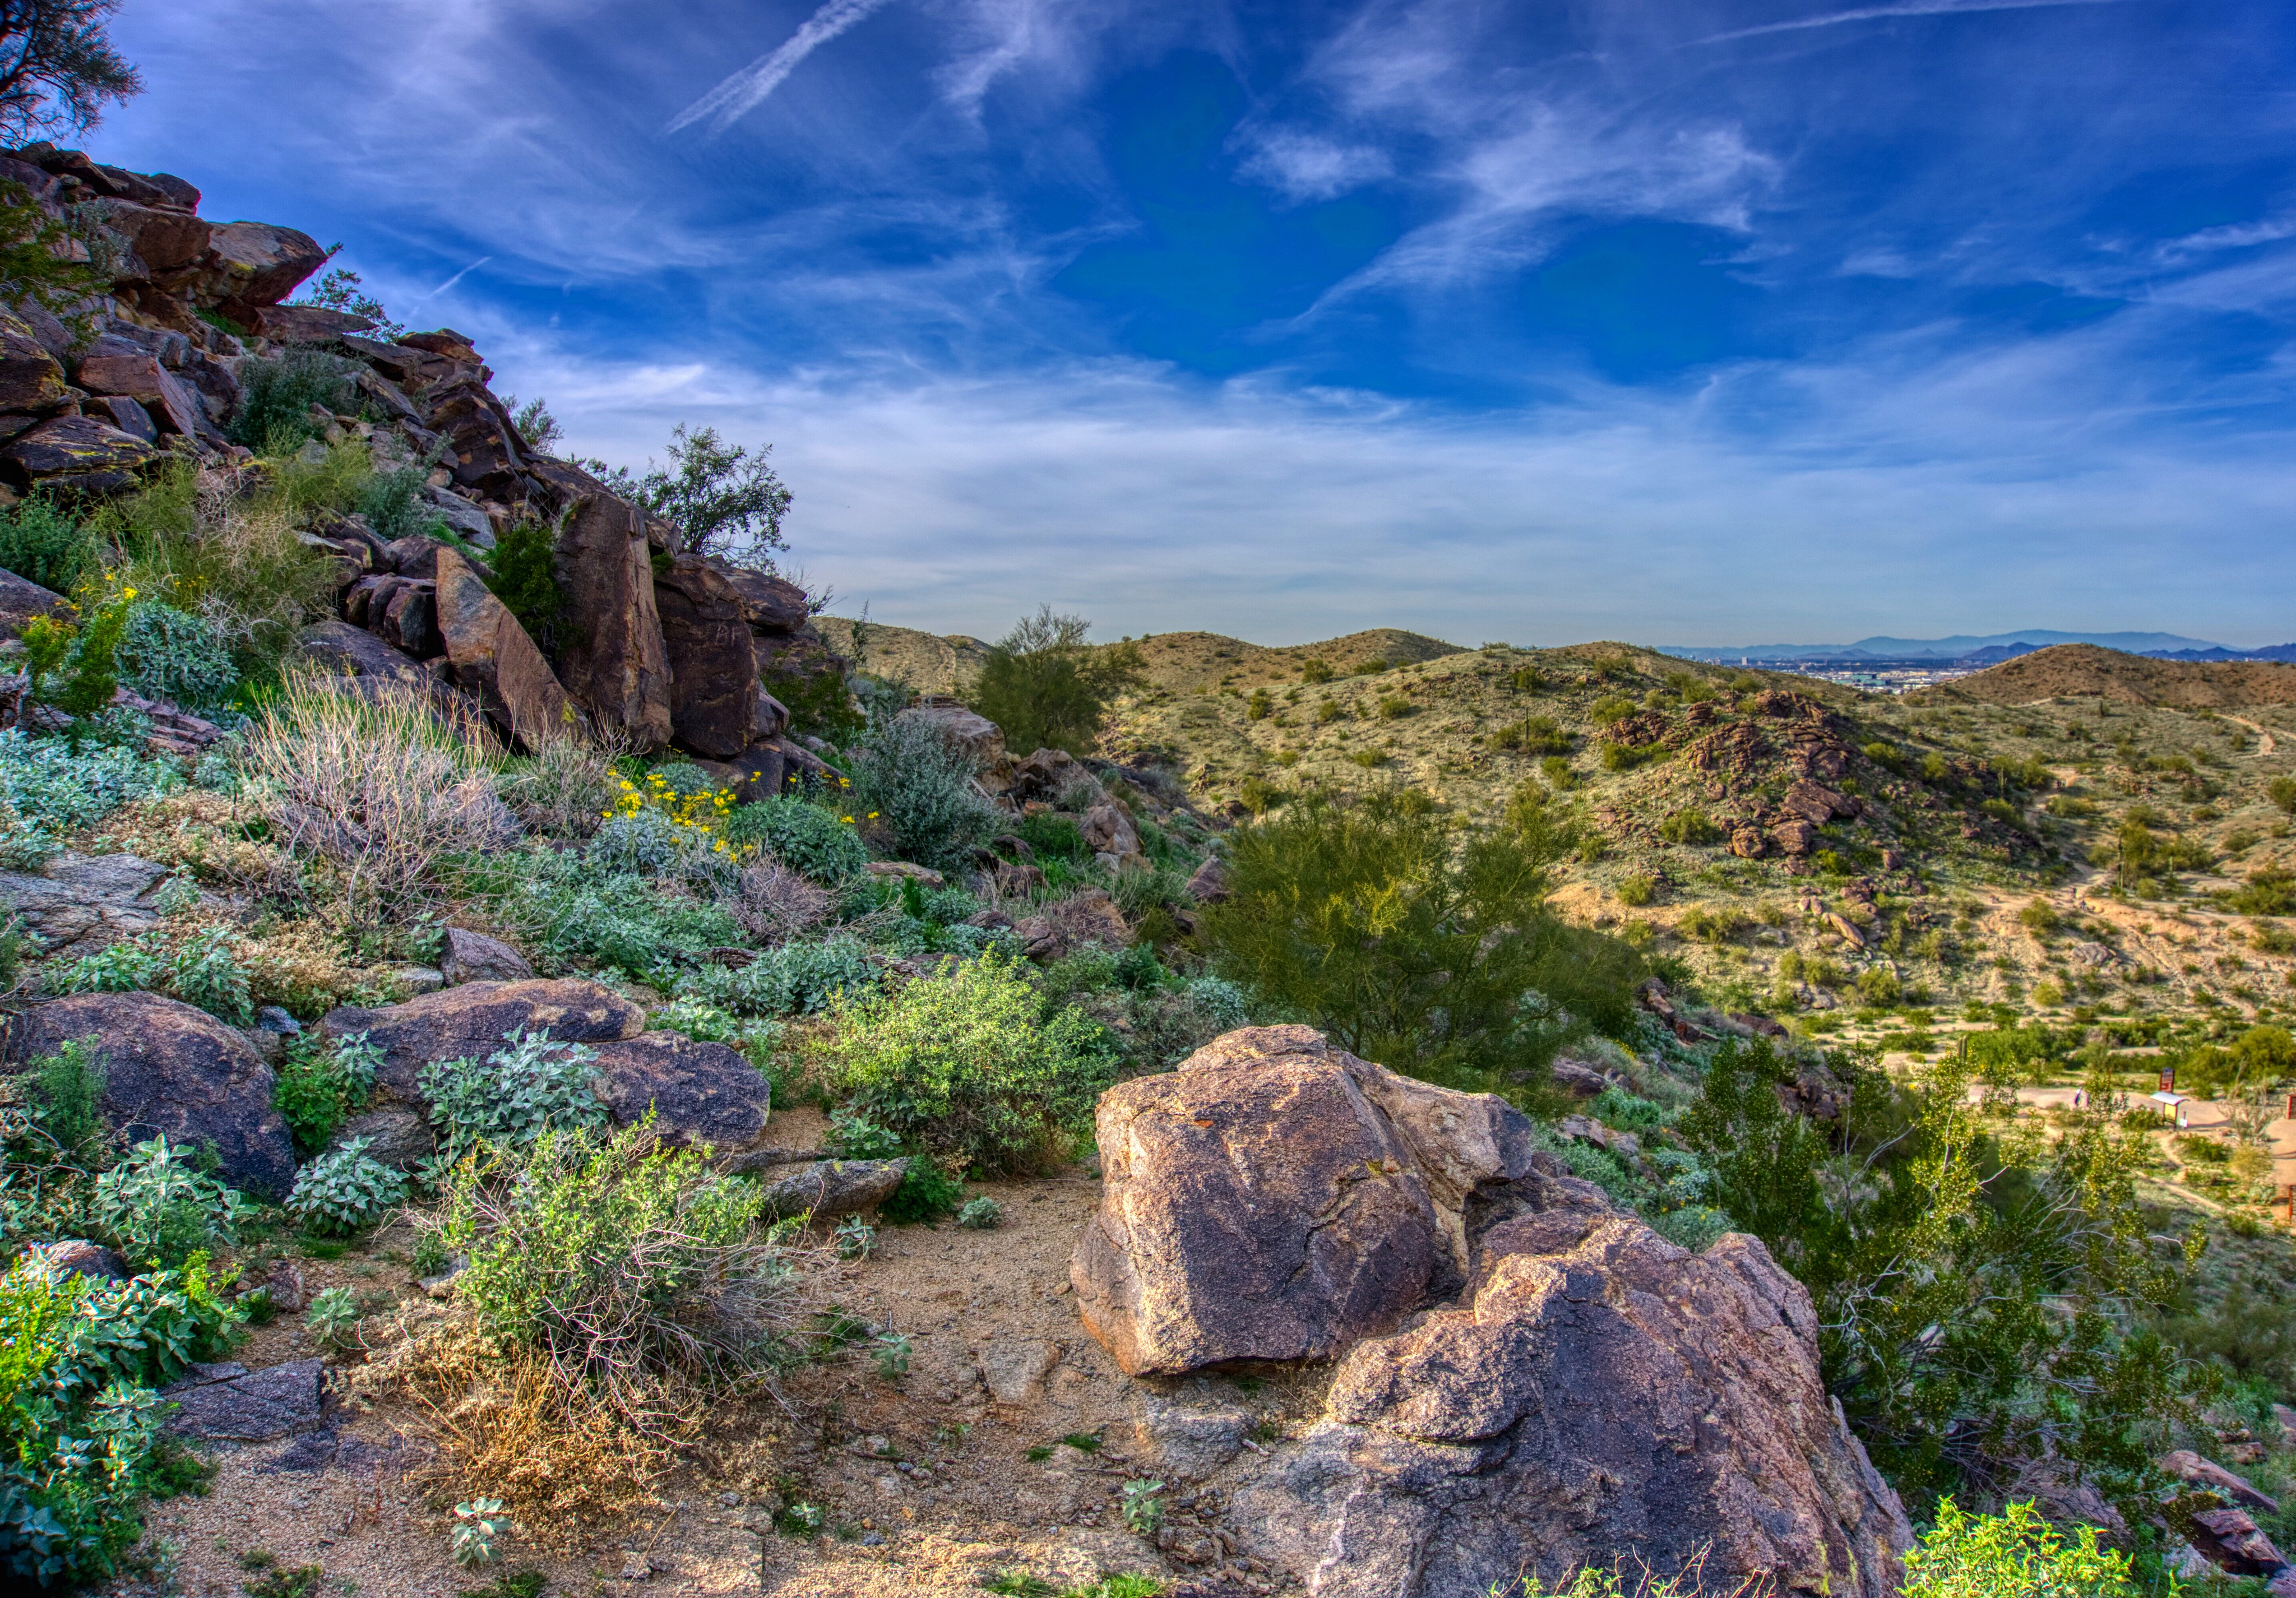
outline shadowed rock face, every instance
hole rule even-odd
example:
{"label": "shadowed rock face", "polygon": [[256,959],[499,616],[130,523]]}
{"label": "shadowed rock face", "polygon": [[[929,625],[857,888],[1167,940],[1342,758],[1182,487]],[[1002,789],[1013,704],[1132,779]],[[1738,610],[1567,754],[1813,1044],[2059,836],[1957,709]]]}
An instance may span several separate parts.
{"label": "shadowed rock face", "polygon": [[146,992],[78,995],[36,1006],[16,1020],[9,1030],[7,1055],[16,1066],[53,1053],[67,1041],[93,1038],[108,1068],[102,1110],[107,1125],[136,1140],[164,1134],[172,1143],[214,1147],[222,1175],[232,1184],[275,1200],[284,1197],[295,1176],[295,1160],[286,1125],[272,1105],[274,1076],[244,1034],[189,1004]]}
{"label": "shadowed rock face", "polygon": [[1518,1217],[1492,1229],[1482,1242],[1475,1291],[1457,1307],[1435,1312],[1408,1332],[1358,1344],[1339,1368],[1324,1419],[1280,1455],[1239,1504],[1238,1523],[1257,1529],[1262,1555],[1295,1571],[1320,1598],[1480,1598],[1528,1573],[1553,1581],[1582,1565],[1607,1565],[1623,1550],[1669,1576],[1702,1559],[1709,1591],[1767,1574],[1779,1593],[1879,1598],[1894,1592],[1911,1533],[1897,1497],[1868,1463],[1818,1379],[1816,1318],[1808,1295],[1753,1239],[1734,1233],[1697,1256],[1662,1240],[1634,1217],[1576,1209]]}
{"label": "shadowed rock face", "polygon": [[1105,1182],[1103,1202],[1078,1244],[1070,1269],[1085,1324],[1128,1373],[1174,1373],[1227,1361],[1330,1358],[1360,1338],[1390,1331],[1412,1312],[1464,1281],[1469,1226],[1481,1217],[1487,1189],[1505,1189],[1532,1175],[1529,1123],[1500,1100],[1412,1082],[1332,1047],[1309,1028],[1244,1028],[1215,1040],[1170,1073],[1119,1085],[1103,1097],[1096,1121]]}

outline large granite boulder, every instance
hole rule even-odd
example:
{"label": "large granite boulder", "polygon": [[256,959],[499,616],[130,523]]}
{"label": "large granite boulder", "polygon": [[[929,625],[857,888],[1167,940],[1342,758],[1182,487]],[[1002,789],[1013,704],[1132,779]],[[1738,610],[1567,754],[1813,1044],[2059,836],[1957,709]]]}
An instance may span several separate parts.
{"label": "large granite boulder", "polygon": [[193,389],[164,366],[157,356],[143,351],[92,354],[79,362],[75,377],[79,386],[94,395],[123,397],[138,402],[162,432],[189,436],[199,431],[204,414]]}
{"label": "large granite boulder", "polygon": [[535,471],[567,496],[572,507],[561,532],[555,556],[557,577],[569,602],[559,661],[560,680],[603,733],[619,733],[639,749],[659,749],[670,742],[674,730],[671,702],[672,676],[656,604],[650,547],[642,513],[578,470],[554,462],[537,463]]}
{"label": "large granite boulder", "polygon": [[32,1006],[8,1025],[5,1055],[12,1069],[57,1052],[66,1041],[93,1039],[107,1071],[102,1110],[107,1125],[132,1141],[164,1135],[172,1143],[214,1148],[223,1178],[237,1187],[275,1200],[284,1198],[297,1169],[286,1125],[272,1105],[274,1075],[244,1033],[188,1004],[145,991],[74,996]]}
{"label": "large granite boulder", "polygon": [[657,1032],[597,1045],[603,1097],[617,1126],[629,1126],[653,1113],[653,1131],[664,1143],[675,1145],[708,1144],[720,1153],[749,1151],[763,1142],[770,1109],[770,1083],[745,1057],[723,1044],[693,1040],[675,1033]]}
{"label": "large granite boulder", "polygon": [[262,310],[284,299],[293,289],[325,264],[329,253],[308,235],[293,229],[258,222],[239,221],[212,228],[207,251],[201,259],[195,293],[201,304],[250,326],[260,323]]}
{"label": "large granite boulder", "polygon": [[780,726],[758,726],[759,692],[748,606],[724,561],[689,553],[675,556],[656,578],[654,588],[663,640],[672,676],[671,709],[673,731],[680,748],[721,760],[736,760],[754,742],[777,734]]}
{"label": "large granite boulder", "polygon": [[548,740],[578,735],[582,730],[575,708],[542,653],[519,621],[464,560],[450,547],[428,540],[435,553],[435,600],[438,630],[458,685],[474,693],[488,717],[502,731],[529,750]]}
{"label": "large granite boulder", "polygon": [[387,1096],[411,1102],[418,1097],[418,1074],[423,1066],[443,1060],[467,1057],[482,1059],[502,1046],[505,1034],[521,1028],[562,1041],[602,1044],[637,1037],[644,1028],[644,1008],[595,983],[578,978],[508,982],[474,981],[422,995],[398,1004],[379,1008],[340,1007],[321,1018],[320,1030],[330,1038],[364,1032],[383,1056],[376,1072],[377,1088]]}
{"label": "large granite boulder", "polygon": [[927,701],[902,712],[898,719],[929,725],[954,747],[967,754],[978,770],[992,767],[1007,756],[1003,732],[995,723],[955,701],[942,699]]}
{"label": "large granite boulder", "polygon": [[1104,1181],[1103,1199],[1077,1248],[1070,1271],[1084,1323],[1128,1374],[1176,1373],[1228,1361],[1330,1358],[1361,1339],[1385,1332],[1464,1280],[1474,1233],[1519,1207],[1518,1190],[1539,1176],[1528,1121],[1495,1095],[1462,1094],[1411,1080],[1333,1047],[1311,1028],[1241,1028],[1211,1042],[1169,1073],[1119,1084],[1102,1097],[1096,1121]]}
{"label": "large granite boulder", "polygon": [[1897,1496],[1873,1469],[1819,1380],[1816,1319],[1808,1295],[1752,1238],[1733,1233],[1699,1255],[1664,1242],[1637,1219],[1574,1193],[1564,1207],[1519,1215],[1482,1237],[1472,1294],[1398,1334],[1357,1344],[1338,1369],[1324,1417],[1237,1496],[1234,1521],[1259,1556],[1293,1574],[1316,1598],[1483,1598],[1530,1575],[1554,1584],[1582,1566],[1608,1567],[1624,1552],[1662,1578],[1702,1561],[1707,1591],[1765,1579],[1764,1592],[1882,1598],[1895,1592],[1911,1532]]}

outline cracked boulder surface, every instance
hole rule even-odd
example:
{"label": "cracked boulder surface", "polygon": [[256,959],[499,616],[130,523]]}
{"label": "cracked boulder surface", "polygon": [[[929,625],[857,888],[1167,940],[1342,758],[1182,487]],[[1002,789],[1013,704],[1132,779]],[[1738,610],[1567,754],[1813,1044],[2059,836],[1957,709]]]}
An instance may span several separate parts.
{"label": "cracked boulder surface", "polygon": [[1413,1312],[1463,1284],[1472,1232],[1510,1212],[1509,1193],[1535,1173],[1529,1122],[1495,1095],[1463,1094],[1410,1080],[1332,1046],[1308,1027],[1243,1028],[1211,1042],[1171,1073],[1120,1084],[1103,1097],[1096,1118],[1105,1192],[1074,1254],[1070,1273],[1085,1326],[1130,1374],[1174,1374],[1228,1362],[1331,1358],[1361,1338],[1391,1331]]}
{"label": "cracked boulder surface", "polygon": [[1807,1291],[1775,1264],[1759,1241],[1734,1233],[1698,1255],[1662,1240],[1639,1219],[1570,1192],[1567,1207],[1515,1217],[1481,1238],[1472,1294],[1397,1334],[1360,1343],[1338,1367],[1323,1419],[1283,1449],[1239,1498],[1235,1520],[1270,1561],[1290,1569],[1320,1598],[1481,1598],[1529,1575],[1552,1582],[1627,1551],[1662,1575],[1700,1566],[1710,1592],[1762,1578],[1778,1594],[1884,1598],[1895,1592],[1911,1532],[1899,1500],[1870,1464],[1819,1377],[1816,1317]]}

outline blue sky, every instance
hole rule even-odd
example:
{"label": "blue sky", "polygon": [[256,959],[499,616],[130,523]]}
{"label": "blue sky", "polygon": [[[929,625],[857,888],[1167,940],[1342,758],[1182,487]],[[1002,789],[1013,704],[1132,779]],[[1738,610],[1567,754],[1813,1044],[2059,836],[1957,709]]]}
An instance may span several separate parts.
{"label": "blue sky", "polygon": [[766,441],[796,496],[793,564],[889,622],[993,635],[1042,600],[1092,616],[1103,635],[1201,626],[1275,643],[1391,624],[1466,642],[1831,640],[2041,627],[2163,629],[2245,645],[2295,639],[2296,9],[2267,0],[1974,0],[1215,4],[1192,0],[128,0],[114,32],[151,86],[87,141],[99,158],[190,177],[213,216],[282,221],[332,242],[409,322],[472,333],[509,392],[546,395],[580,452],[641,462],[681,419]]}

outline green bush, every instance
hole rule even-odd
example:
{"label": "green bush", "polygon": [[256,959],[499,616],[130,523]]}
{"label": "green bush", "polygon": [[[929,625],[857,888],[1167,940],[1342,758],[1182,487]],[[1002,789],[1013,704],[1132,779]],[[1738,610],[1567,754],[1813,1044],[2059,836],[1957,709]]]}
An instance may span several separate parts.
{"label": "green bush", "polygon": [[127,1158],[98,1178],[88,1209],[89,1220],[130,1262],[172,1268],[184,1265],[193,1257],[236,1242],[239,1228],[252,1209],[232,1188],[201,1171],[185,1147],[169,1143],[164,1135],[135,1144]]}
{"label": "green bush", "polygon": [[1691,808],[1676,812],[1666,818],[1659,826],[1660,836],[1669,843],[1686,846],[1704,846],[1718,842],[1724,835],[1722,830],[1700,809]]}
{"label": "green bush", "polygon": [[331,412],[341,412],[354,401],[357,365],[347,358],[310,348],[291,348],[276,356],[251,356],[242,362],[238,375],[242,391],[240,405],[224,431],[231,441],[264,454],[283,455],[319,436],[320,429],[308,414],[314,403]]}
{"label": "green bush", "polygon": [[35,498],[0,511],[0,567],[61,595],[70,596],[94,567],[99,554],[97,541],[87,529],[48,500]]}
{"label": "green bush", "polygon": [[721,832],[731,847],[759,848],[791,870],[812,880],[834,886],[858,875],[866,868],[868,853],[853,824],[840,821],[839,815],[816,803],[797,798],[776,797],[737,807],[726,819]]}
{"label": "green bush", "polygon": [[645,1401],[646,1383],[669,1373],[710,1380],[733,1378],[783,1357],[798,1307],[796,1277],[758,1222],[761,1198],[755,1184],[714,1173],[704,1147],[650,1155],[655,1135],[650,1119],[603,1142],[570,1130],[547,1131],[529,1147],[466,1163],[452,1178],[439,1224],[442,1250],[468,1257],[456,1294],[490,1335],[544,1351],[570,1382],[609,1398],[642,1424],[660,1413]]}
{"label": "green bush", "polygon": [[65,1040],[55,1053],[28,1063],[23,1072],[29,1116],[56,1154],[67,1159],[92,1157],[101,1151],[105,1129],[101,1109],[108,1078],[108,1057],[101,1052],[97,1037]]}
{"label": "green bush", "polygon": [[2071,1544],[2029,1504],[2010,1504],[2000,1515],[1968,1516],[1948,1497],[1939,1502],[1935,1521],[1907,1556],[1904,1598],[2138,1598],[2128,1555],[2098,1547],[2096,1527],[2082,1526]]}
{"label": "green bush", "polygon": [[77,752],[64,738],[27,736],[19,729],[0,732],[0,800],[24,823],[22,853],[45,858],[61,848],[64,834],[96,824],[122,804],[173,791],[182,786],[181,777],[166,762],[145,759],[127,747],[84,742]]}
{"label": "green bush", "polygon": [[136,941],[122,940],[45,973],[49,989],[58,995],[147,990],[158,985],[164,964],[159,956]]}
{"label": "green bush", "polygon": [[1004,815],[976,791],[972,758],[930,721],[901,715],[875,727],[857,750],[851,815],[883,836],[897,857],[953,873],[970,868],[973,849],[1003,829]]}
{"label": "green bush", "polygon": [[445,527],[444,518],[422,498],[428,479],[428,468],[421,463],[412,463],[389,470],[374,471],[357,494],[357,512],[365,516],[373,533],[387,543]]}
{"label": "green bush", "polygon": [[687,896],[659,894],[648,879],[626,873],[599,875],[580,856],[535,850],[496,866],[486,894],[496,913],[547,966],[561,968],[581,963],[611,967],[667,988],[676,981],[677,968],[711,948],[741,944],[744,935],[739,922],[726,908]]}
{"label": "green bush", "polygon": [[[1142,681],[1143,663],[1137,647],[1128,643],[1095,647],[1085,643],[1090,624],[1078,617],[1056,615],[1047,604],[990,647],[972,694],[973,707],[1004,731],[1007,747],[1017,753],[1054,747],[1081,757],[1095,748],[1110,703]],[[1260,719],[1268,709],[1263,690],[1259,711],[1250,718]]]}
{"label": "green bush", "polygon": [[121,1283],[50,1272],[23,1256],[0,1279],[0,1573],[45,1588],[102,1578],[141,1534],[140,1501],[181,1479],[179,1457],[159,1435],[167,1407],[152,1389],[174,1379],[190,1364],[226,1354],[239,1332],[240,1314],[226,1303],[203,1259]]}
{"label": "green bush", "polygon": [[746,966],[734,969],[705,965],[678,979],[677,994],[739,1015],[767,1017],[818,1012],[830,1007],[841,996],[851,998],[874,993],[879,982],[878,970],[868,962],[865,947],[850,937],[838,937],[818,943],[794,943],[761,952]]}
{"label": "green bush", "polygon": [[556,575],[555,553],[558,529],[534,519],[517,522],[499,535],[489,563],[495,574],[489,586],[545,653],[555,652],[568,602]]}
{"label": "green bush", "polygon": [[308,1159],[327,1147],[345,1116],[363,1110],[372,1093],[376,1065],[381,1061],[381,1053],[364,1031],[328,1042],[306,1032],[290,1041],[285,1059],[275,1076],[273,1104],[286,1123],[299,1157]]}
{"label": "green bush", "polygon": [[307,1163],[300,1170],[284,1207],[309,1233],[319,1235],[348,1235],[373,1222],[406,1198],[407,1182],[401,1173],[367,1155],[370,1139],[357,1137]]}
{"label": "green bush", "polygon": [[1046,1168],[1062,1158],[1114,1073],[1114,1061],[1095,1025],[1070,1008],[1046,1019],[1038,994],[1022,970],[991,952],[971,963],[950,963],[936,979],[913,981],[896,993],[834,1007],[839,1027],[814,1047],[813,1066],[830,1093],[915,1147],[974,1172],[1026,1172]]}
{"label": "green bush", "polygon": [[879,1208],[880,1219],[893,1225],[925,1224],[955,1212],[964,1200],[964,1183],[927,1153],[914,1154],[900,1185]]}
{"label": "green bush", "polygon": [[594,1131],[607,1125],[608,1111],[595,1087],[595,1050],[584,1044],[554,1041],[546,1034],[515,1029],[482,1061],[465,1057],[433,1062],[422,1069],[418,1080],[433,1121],[444,1128],[447,1157],[459,1161],[482,1143],[512,1149],[531,1143],[546,1132],[560,1129]]}
{"label": "green bush", "polygon": [[155,600],[139,600],[130,607],[115,656],[120,684],[145,697],[169,701],[196,714],[211,715],[226,708],[240,681],[239,671],[222,639],[209,622]]}
{"label": "green bush", "polygon": [[1039,861],[1051,860],[1084,861],[1091,855],[1075,818],[1051,811],[1022,817],[1012,831],[1023,840]]}
{"label": "green bush", "polygon": [[254,1020],[250,972],[237,957],[235,936],[226,928],[215,927],[203,931],[178,947],[167,964],[167,983],[176,996],[234,1026],[248,1026]]}

